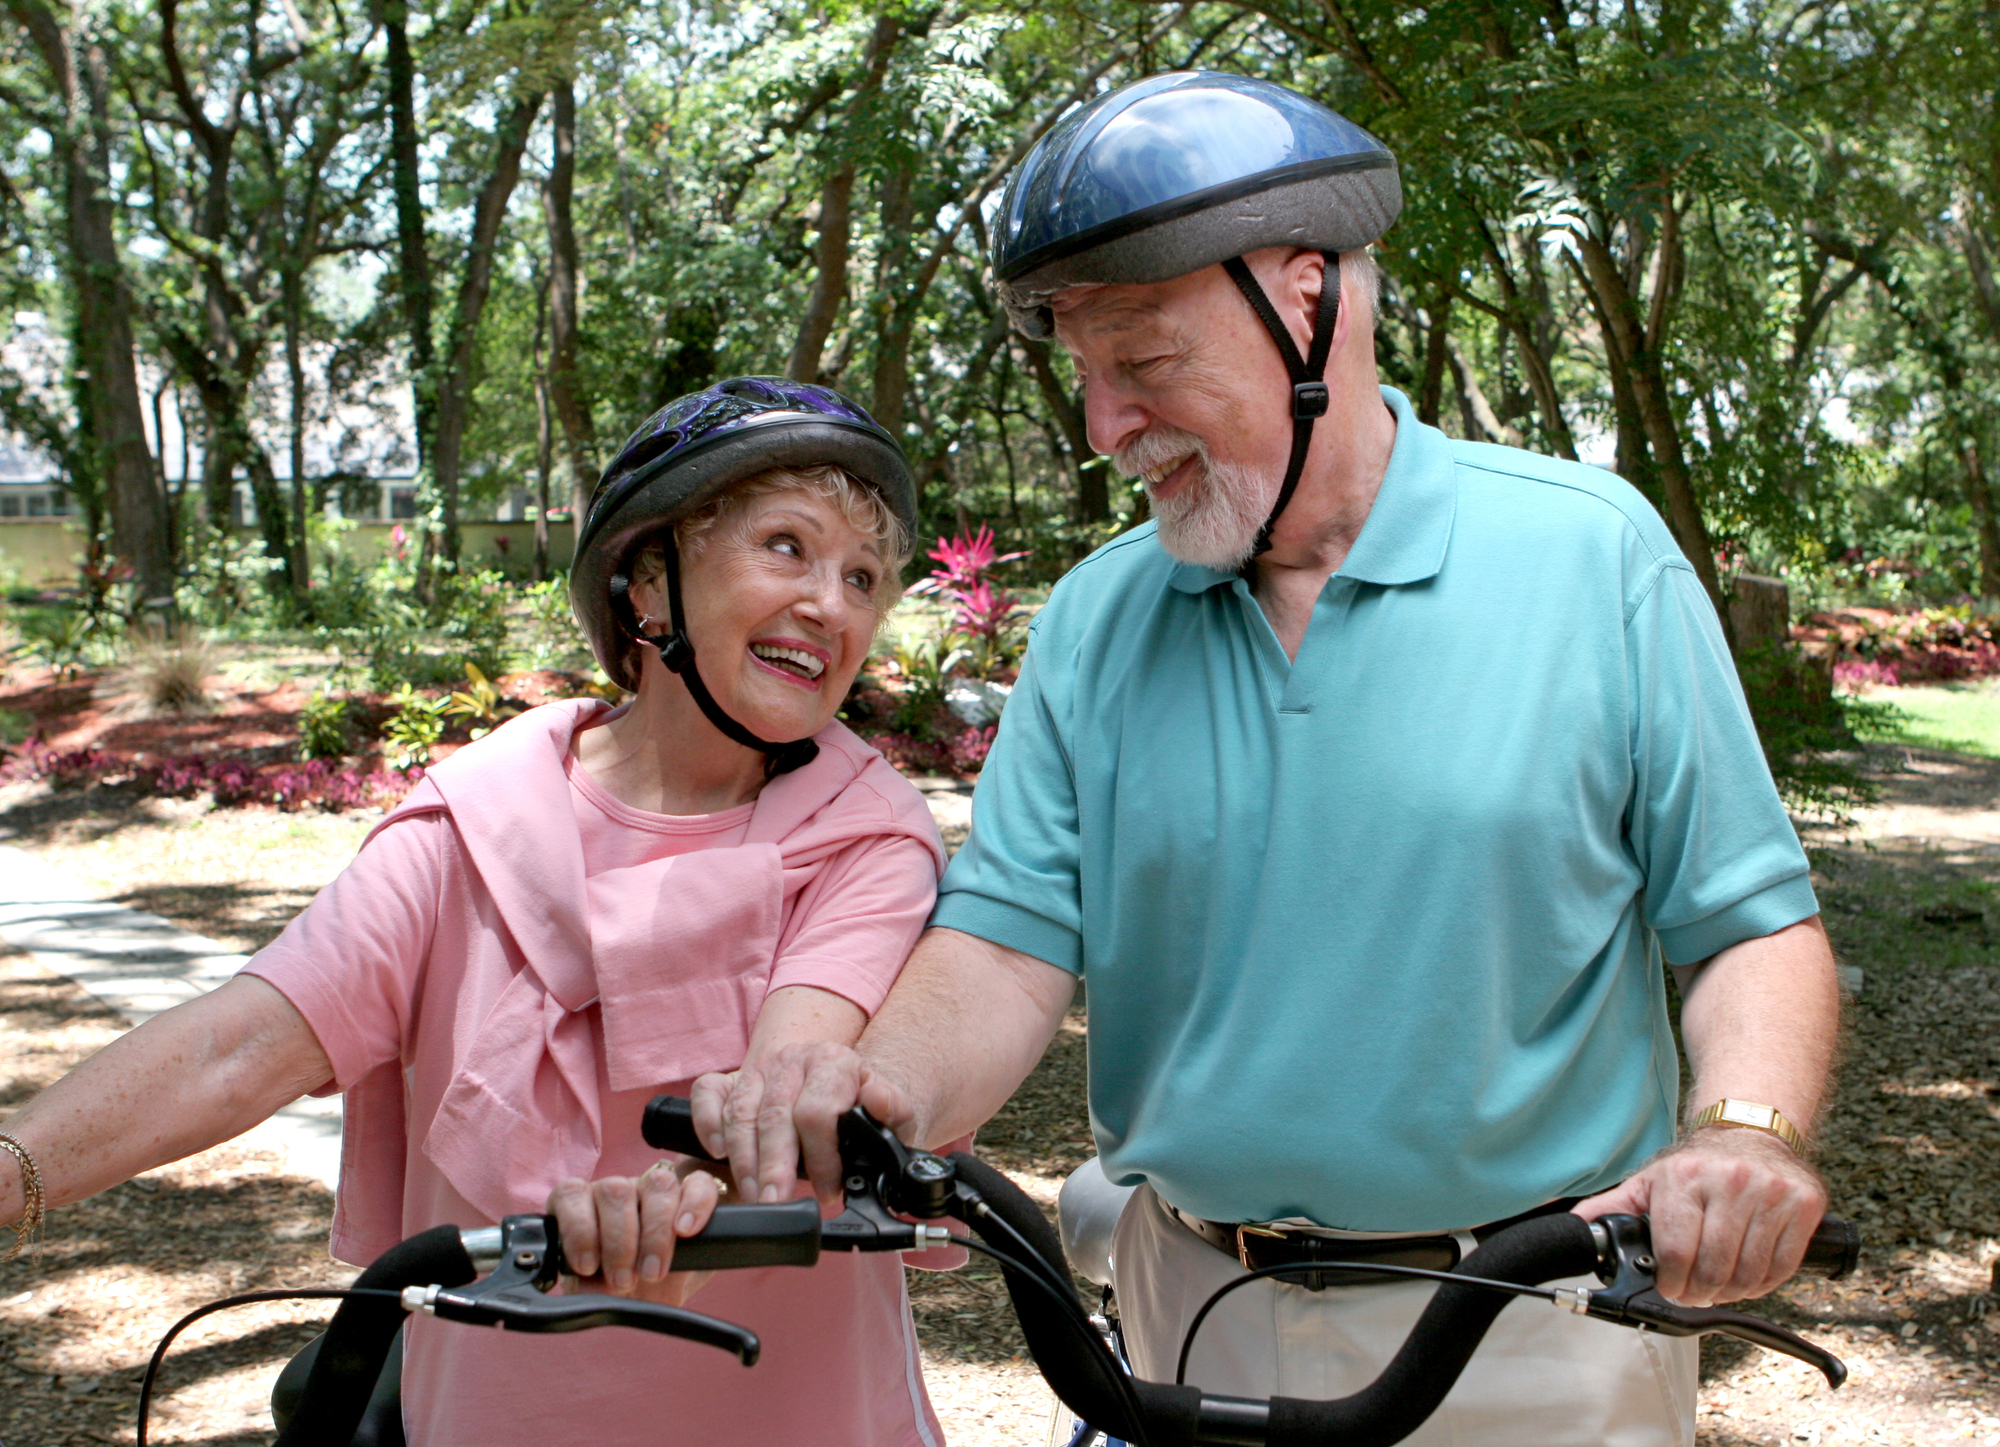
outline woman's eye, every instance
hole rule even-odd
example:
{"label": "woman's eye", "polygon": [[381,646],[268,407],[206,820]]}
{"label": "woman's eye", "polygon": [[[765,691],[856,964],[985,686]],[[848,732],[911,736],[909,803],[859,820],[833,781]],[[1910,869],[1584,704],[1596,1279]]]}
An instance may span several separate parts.
{"label": "woman's eye", "polygon": [[797,539],[791,535],[782,533],[773,536],[767,542],[767,547],[794,557],[801,556],[803,551]]}
{"label": "woman's eye", "polygon": [[874,575],[862,569],[850,574],[848,580],[851,585],[866,593],[873,594],[876,581]]}

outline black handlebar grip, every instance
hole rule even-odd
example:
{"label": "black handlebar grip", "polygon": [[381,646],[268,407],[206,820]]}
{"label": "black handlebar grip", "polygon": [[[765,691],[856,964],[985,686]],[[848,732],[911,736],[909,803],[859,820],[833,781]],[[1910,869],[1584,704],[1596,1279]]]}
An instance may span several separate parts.
{"label": "black handlebar grip", "polygon": [[1858,1225],[1851,1221],[1829,1216],[1823,1219],[1811,1238],[1801,1265],[1801,1270],[1823,1275],[1831,1280],[1837,1280],[1849,1274],[1858,1264],[1862,1246],[1861,1234]]}
{"label": "black handlebar grip", "polygon": [[676,1271],[714,1270],[792,1265],[811,1266],[818,1261],[821,1243],[821,1218],[817,1200],[809,1197],[778,1204],[743,1204],[718,1206],[702,1233],[676,1241],[671,1268]]}
{"label": "black handlebar grip", "polygon": [[661,1095],[652,1099],[646,1107],[642,1119],[642,1134],[646,1143],[656,1149],[674,1152],[705,1161],[716,1162],[723,1159],[710,1153],[697,1136],[692,1121],[691,1103],[688,1099],[670,1095]]}

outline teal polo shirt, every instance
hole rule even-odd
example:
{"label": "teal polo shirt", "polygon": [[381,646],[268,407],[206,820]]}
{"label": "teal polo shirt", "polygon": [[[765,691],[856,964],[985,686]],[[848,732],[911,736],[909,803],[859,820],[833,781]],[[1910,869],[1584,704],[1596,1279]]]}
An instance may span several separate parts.
{"label": "teal polo shirt", "polygon": [[1099,549],[1063,579],[1034,623],[1025,663],[977,788],[970,838],[946,874],[932,923],[984,937],[1086,978],[1089,1004],[1089,1095],[1096,1144],[1111,1180],[1149,1183],[1179,1208],[1219,1221],[1305,1217],[1336,1228],[1391,1231],[1463,1228],[1615,1184],[1673,1137],[1678,1078],[1659,958],[1684,965],[1816,914],[1806,859],[1771,782],[1711,603],[1656,513],[1615,475],[1582,465],[1445,437],[1385,387],[1398,432],[1381,492],[1347,560],[1325,585],[1292,663],[1242,578],[1173,561],[1146,525]]}

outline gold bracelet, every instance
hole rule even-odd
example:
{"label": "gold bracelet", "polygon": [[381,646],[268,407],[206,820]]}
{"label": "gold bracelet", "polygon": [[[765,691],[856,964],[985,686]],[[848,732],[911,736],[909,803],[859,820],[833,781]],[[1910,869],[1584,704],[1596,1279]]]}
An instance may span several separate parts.
{"label": "gold bracelet", "polygon": [[1806,1146],[1802,1134],[1776,1107],[1736,1099],[1724,1098],[1710,1105],[1694,1117],[1689,1126],[1690,1135],[1710,1125],[1758,1130],[1776,1136],[1801,1157],[1806,1156]]}
{"label": "gold bracelet", "polygon": [[17,1159],[22,1177],[24,1198],[23,1213],[15,1228],[15,1241],[5,1260],[11,1261],[19,1258],[25,1248],[40,1231],[45,1215],[45,1198],[38,1168],[32,1156],[20,1142],[8,1135],[0,1132],[0,1146]]}

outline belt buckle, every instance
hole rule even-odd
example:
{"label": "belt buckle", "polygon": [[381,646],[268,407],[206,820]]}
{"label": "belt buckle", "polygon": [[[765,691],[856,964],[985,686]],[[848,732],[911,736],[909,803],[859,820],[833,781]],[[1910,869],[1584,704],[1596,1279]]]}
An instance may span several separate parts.
{"label": "belt buckle", "polygon": [[1287,1238],[1287,1233],[1281,1230],[1255,1225],[1245,1225],[1237,1226],[1237,1248],[1236,1253],[1240,1263],[1246,1271],[1257,1269],[1250,1259],[1248,1248],[1244,1243],[1244,1238],[1253,1236],[1282,1241]]}

